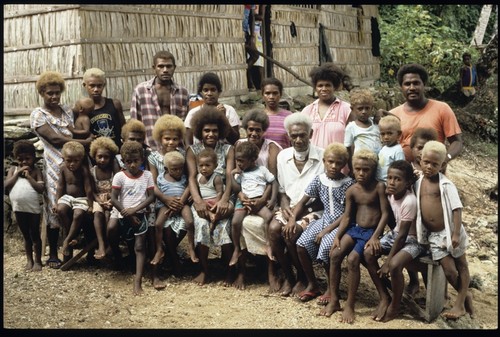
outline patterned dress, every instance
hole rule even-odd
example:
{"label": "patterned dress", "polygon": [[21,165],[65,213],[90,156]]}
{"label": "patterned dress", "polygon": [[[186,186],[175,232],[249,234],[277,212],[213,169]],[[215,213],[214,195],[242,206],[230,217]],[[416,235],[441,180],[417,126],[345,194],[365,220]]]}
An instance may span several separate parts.
{"label": "patterned dress", "polygon": [[38,133],[37,129],[42,126],[47,124],[55,133],[63,135],[72,138],[72,133],[69,131],[68,126],[74,126],[74,116],[72,110],[67,106],[61,104],[62,113],[61,117],[54,116],[46,109],[39,107],[32,111],[30,115],[30,125],[32,130],[39,138],[43,145],[43,153],[44,165],[43,169],[46,189],[46,193],[44,193],[44,215],[47,225],[51,228],[60,228],[59,221],[57,215],[52,213],[51,209],[57,204],[56,196],[57,182],[59,178],[60,169],[60,165],[63,161],[61,152],[61,148],[57,147],[52,144]]}
{"label": "patterned dress", "polygon": [[345,177],[339,180],[334,180],[327,177],[325,173],[323,173],[314,178],[305,191],[305,194],[313,198],[319,198],[324,206],[324,211],[322,217],[316,220],[312,221],[301,235],[297,241],[297,245],[305,248],[313,261],[317,260],[324,263],[329,263],[329,253],[333,243],[338,227],[328,234],[324,235],[319,246],[314,242],[317,235],[326,227],[332,223],[343,214],[345,206],[345,195],[348,188],[355,183],[355,180],[349,177]]}

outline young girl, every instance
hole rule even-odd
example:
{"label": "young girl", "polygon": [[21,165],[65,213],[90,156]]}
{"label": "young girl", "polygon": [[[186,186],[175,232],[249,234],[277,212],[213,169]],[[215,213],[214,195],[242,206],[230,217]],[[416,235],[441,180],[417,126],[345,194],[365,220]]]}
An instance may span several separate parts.
{"label": "young girl", "polygon": [[[267,189],[271,189],[271,200],[270,204],[275,205],[278,193],[278,184],[273,174],[264,166],[256,165],[256,161],[258,157],[260,150],[255,144],[247,141],[240,143],[236,146],[235,154],[236,168],[232,170],[232,175],[234,192],[239,194],[232,220],[232,238],[234,246],[233,254],[229,264],[231,266],[236,264],[241,254],[240,240],[242,223],[245,216],[249,214],[256,214],[263,218],[266,226],[266,230],[274,214],[271,209],[267,206],[268,203],[265,197]],[[274,260],[269,243],[266,249],[268,257],[272,260]]]}
{"label": "young girl", "polygon": [[36,157],[36,153],[34,145],[30,142],[26,140],[20,140],[14,144],[13,154],[16,161],[19,166],[13,166],[9,169],[4,184],[5,191],[9,190],[9,196],[16,219],[18,225],[23,235],[27,262],[24,270],[35,271],[42,271],[41,253],[42,249],[41,245],[40,230],[40,216],[41,212],[40,197],[44,190],[44,183],[42,173],[35,165]]}
{"label": "young girl", "polygon": [[437,133],[434,129],[430,128],[417,128],[412,136],[410,140],[410,147],[412,152],[413,160],[411,163],[415,174],[419,177],[423,176],[421,165],[420,165],[422,150],[424,146],[428,141],[433,140],[437,140]]}
{"label": "young girl", "polygon": [[216,215],[215,211],[212,210],[213,206],[219,201],[224,191],[224,185],[222,177],[215,172],[217,165],[217,157],[213,149],[206,148],[200,152],[198,156],[198,171],[197,180],[199,187],[199,191],[202,198],[208,205],[210,207],[208,220],[210,223],[210,233],[213,234],[216,226],[216,222],[220,219]]}
{"label": "young girl", "polygon": [[[305,228],[303,232],[296,242],[299,259],[307,278],[307,285],[304,291],[299,294],[299,299],[303,302],[308,302],[320,294],[319,285],[314,273],[313,262],[319,261],[324,266],[327,276],[329,272],[329,255],[345,205],[345,197],[347,189],[356,182],[351,177],[344,175],[341,171],[349,159],[348,149],[340,143],[332,143],[325,150],[323,157],[325,172],[315,177],[306,189],[303,197],[294,209],[294,214],[301,214],[310,200],[314,198],[319,198],[324,207],[323,215],[318,219],[303,218],[301,225]],[[330,294],[328,286],[327,291],[321,296],[318,303],[325,306],[330,301]]]}
{"label": "young girl", "polygon": [[[163,175],[159,175],[157,179],[157,187],[162,195],[174,198],[184,206],[179,210],[166,205],[158,199],[156,204],[157,216],[155,225],[156,229],[156,254],[151,264],[159,264],[163,258],[164,254],[162,245],[163,231],[165,231],[165,236],[174,242],[167,242],[167,246],[174,262],[174,268],[175,272],[179,272],[180,264],[175,249],[184,236],[187,229],[188,241],[188,251],[193,262],[198,262],[194,249],[194,238],[193,215],[187,201],[190,194],[186,175],[184,174],[185,158],[182,154],[176,151],[166,152],[164,159],[165,168]],[[176,240],[171,232],[173,232],[180,238]]]}
{"label": "young girl", "polygon": [[95,184],[95,189],[93,209],[94,215],[94,226],[98,242],[98,248],[94,255],[95,259],[102,259],[105,257],[106,245],[104,231],[109,220],[110,212],[112,208],[111,199],[111,186],[114,173],[113,168],[113,163],[119,150],[114,141],[108,137],[99,137],[91,143],[89,154],[96,164],[89,170],[92,176]]}

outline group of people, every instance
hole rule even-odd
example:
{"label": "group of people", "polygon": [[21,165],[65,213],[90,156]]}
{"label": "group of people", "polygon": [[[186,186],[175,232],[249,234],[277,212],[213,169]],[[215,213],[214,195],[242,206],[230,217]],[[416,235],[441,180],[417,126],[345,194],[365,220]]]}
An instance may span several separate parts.
{"label": "group of people", "polygon": [[[49,252],[48,267],[58,268],[71,258],[81,229],[90,237],[97,237],[98,248],[87,257],[99,260],[110,256],[119,269],[124,264],[119,245],[123,239],[135,257],[134,295],[143,293],[142,280],[145,268],[151,268],[154,289],[164,289],[165,285],[159,275],[159,266],[169,258],[175,274],[183,272],[176,249],[186,235],[189,259],[201,268],[194,280],[200,286],[210,281],[209,250],[218,246],[227,273],[223,283],[244,290],[246,262],[249,254],[262,255],[267,261],[269,289],[283,296],[297,296],[302,303],[315,299],[325,307],[319,313],[328,317],[342,309],[342,322],[351,323],[354,319],[355,298],[360,279],[360,263],[367,268],[380,296],[380,303],[373,313],[374,320],[387,321],[397,317],[404,288],[403,270],[407,268],[410,280],[407,290],[413,294],[418,290],[418,275],[411,262],[429,250],[434,260],[440,261],[449,282],[458,292],[456,304],[442,315],[451,319],[473,313],[465,251],[467,236],[461,222],[461,204],[455,186],[444,174],[447,162],[459,155],[462,148],[461,130],[448,104],[425,98],[426,70],[417,64],[403,66],[397,74],[406,102],[391,111],[374,111],[374,99],[368,89],[352,90],[350,104],[335,96],[346,74],[330,62],[314,68],[309,74],[318,98],[301,111],[293,113],[278,106],[284,86],[277,78],[265,78],[260,85],[265,108],[250,110],[240,119],[233,107],[219,102],[222,84],[217,74],[211,72],[201,75],[197,91],[203,100],[202,106],[189,110],[189,91],[172,80],[176,66],[173,54],[162,50],[153,57],[154,78],[138,85],[133,91],[129,120],[125,121],[120,101],[102,96],[106,82],[104,72],[95,68],[87,70],[82,80],[90,98],[77,100],[72,109],[59,102],[66,85],[60,73],[44,72],[35,85],[45,104],[31,113],[31,127],[43,143],[43,173],[35,167],[35,146],[26,140],[15,143],[14,154],[17,165],[9,170],[3,186],[9,191],[16,218],[24,237],[28,270],[42,270],[39,224],[42,204],[48,227]],[[348,298],[341,309],[339,294],[342,262],[347,257]],[[324,266],[329,286],[322,292],[314,270],[316,262]],[[62,261],[58,257],[59,228],[63,228]],[[381,254],[387,255],[382,266],[377,265]]]}

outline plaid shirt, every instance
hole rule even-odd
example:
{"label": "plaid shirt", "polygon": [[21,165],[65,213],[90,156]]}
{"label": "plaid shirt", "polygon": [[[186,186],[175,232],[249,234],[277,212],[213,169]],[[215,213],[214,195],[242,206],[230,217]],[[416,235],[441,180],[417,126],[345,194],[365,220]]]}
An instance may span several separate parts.
{"label": "plaid shirt", "polygon": [[[162,116],[162,113],[158,101],[158,97],[156,92],[154,89],[154,80],[157,78],[155,77],[150,80],[138,84],[134,90],[130,108],[130,117],[141,121],[144,123],[146,130],[146,142],[154,152],[154,150],[160,151],[162,145],[158,143],[153,139],[153,127],[158,118]],[[188,90],[185,88],[180,86],[173,82],[171,88],[170,113],[176,115],[184,120],[187,113],[189,105],[189,97]]]}

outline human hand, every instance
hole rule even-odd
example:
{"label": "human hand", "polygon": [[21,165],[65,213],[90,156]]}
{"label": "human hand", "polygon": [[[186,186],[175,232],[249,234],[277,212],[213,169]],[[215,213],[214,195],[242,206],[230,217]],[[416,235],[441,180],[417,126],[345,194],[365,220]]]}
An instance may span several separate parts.
{"label": "human hand", "polygon": [[389,267],[387,263],[384,263],[381,267],[377,272],[380,278],[385,277],[387,278],[390,274],[390,272]]}
{"label": "human hand", "polygon": [[87,210],[87,213],[92,214],[93,212],[93,207],[91,206],[89,206]]}
{"label": "human hand", "polygon": [[379,239],[372,236],[372,237],[365,245],[364,249],[367,250],[371,249],[373,255],[375,256],[379,256],[381,252],[381,248]]}
{"label": "human hand", "polygon": [[28,179],[30,176],[31,168],[28,166],[22,166],[24,167],[20,167],[17,172],[18,177],[20,177]]}
{"label": "human hand", "polygon": [[459,246],[460,240],[460,232],[458,231],[454,231],[451,238],[452,247],[455,248],[457,248]]}
{"label": "human hand", "polygon": [[175,197],[168,196],[164,197],[167,199],[167,204],[166,202],[167,207],[174,211],[174,213],[180,211],[184,205],[180,200],[180,197]]}
{"label": "human hand", "polygon": [[122,211],[120,212],[122,216],[127,217],[134,215],[136,212],[135,208],[131,207],[133,208],[126,208],[122,209]]}
{"label": "human hand", "polygon": [[227,217],[228,216],[229,208],[229,204],[227,201],[219,200],[214,206],[210,208],[210,211],[215,213],[219,218],[219,219],[223,219]]}
{"label": "human hand", "polygon": [[203,200],[199,201],[201,202],[194,202],[193,205],[199,217],[206,219],[208,219],[209,215],[208,204]]}
{"label": "human hand", "polygon": [[331,250],[330,249],[329,257],[332,257],[334,250],[336,249],[340,250],[341,248],[340,243],[340,239],[336,236],[334,239]]}
{"label": "human hand", "polygon": [[218,104],[216,108],[217,108],[218,111],[225,113],[226,111],[226,109],[222,103],[221,103],[219,104]]}
{"label": "human hand", "polygon": [[319,245],[321,242],[322,238],[326,233],[323,231],[322,231],[316,235],[315,240],[315,244]]}

